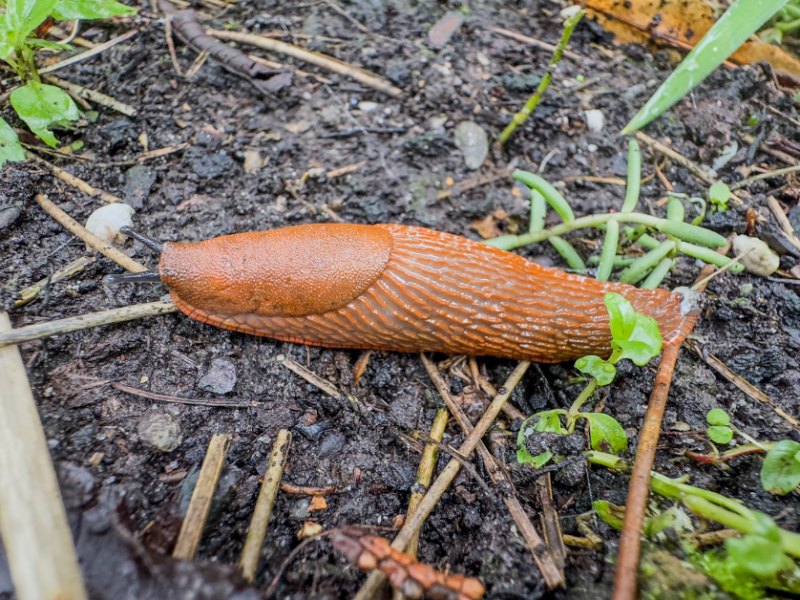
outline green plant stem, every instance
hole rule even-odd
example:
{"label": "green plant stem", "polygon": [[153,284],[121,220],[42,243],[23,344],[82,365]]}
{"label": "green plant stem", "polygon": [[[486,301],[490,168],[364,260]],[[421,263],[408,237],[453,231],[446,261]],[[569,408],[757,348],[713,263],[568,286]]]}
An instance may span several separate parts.
{"label": "green plant stem", "polygon": [[[634,256],[624,256],[618,255],[613,257],[613,267],[624,267],[629,265],[633,263],[638,257]],[[601,256],[593,256],[589,258],[590,264],[599,264],[601,260]]]}
{"label": "green plant stem", "polygon": [[663,258],[639,287],[643,289],[656,289],[667,275],[674,265],[674,260],[670,258]]}
{"label": "green plant stem", "polygon": [[592,380],[588,383],[586,387],[576,399],[570,408],[568,413],[568,417],[573,418],[577,417],[579,411],[582,406],[589,398],[596,388],[598,382],[596,378],[592,378]]}
{"label": "green plant stem", "polygon": [[628,213],[633,212],[639,200],[641,180],[641,153],[639,143],[634,139],[629,140],[628,166],[627,177],[626,197],[621,209],[621,213]]}
{"label": "green plant stem", "polygon": [[553,54],[545,74],[538,86],[536,91],[528,100],[524,106],[519,112],[515,114],[512,120],[503,131],[498,139],[500,146],[504,145],[514,132],[518,125],[522,124],[534,110],[552,80],[554,70],[560,62],[563,53],[575,28],[585,13],[581,10],[565,22],[562,37]]}
{"label": "green plant stem", "polygon": [[617,456],[602,452],[593,450],[583,453],[587,458],[588,462],[609,468],[609,469],[620,470],[625,469],[629,466],[624,461]]}
{"label": "green plant stem", "polygon": [[543,230],[545,225],[546,205],[545,197],[536,189],[531,189],[531,198],[529,230],[531,233]]}
{"label": "green plant stem", "polygon": [[677,197],[670,197],[667,204],[667,219],[675,221],[683,222],[685,218],[685,209],[683,203]]}
{"label": "green plant stem", "polygon": [[586,271],[586,266],[579,254],[569,242],[558,236],[554,236],[549,239],[549,241],[552,245],[567,262],[572,269],[580,271]]}
{"label": "green plant stem", "polygon": [[614,265],[619,238],[619,223],[615,220],[610,220],[606,226],[606,235],[598,269],[596,275],[596,279],[600,281],[608,281]]}
{"label": "green plant stem", "polygon": [[[564,222],[569,223],[575,220],[575,216],[569,204],[560,192],[557,191],[555,187],[542,177],[531,172],[520,170],[515,170],[512,174],[512,178],[524,183],[527,187],[540,193],[556,212],[560,215]],[[541,230],[544,226],[544,222],[541,227],[535,231]],[[532,194],[532,203],[536,199]],[[543,209],[536,208],[538,211]],[[544,218],[543,212],[541,217]]]}
{"label": "green plant stem", "polygon": [[676,246],[675,242],[668,240],[663,242],[657,247],[638,259],[623,271],[620,275],[620,281],[633,285],[645,277],[648,271],[652,269],[663,259],[669,254],[675,250]]}

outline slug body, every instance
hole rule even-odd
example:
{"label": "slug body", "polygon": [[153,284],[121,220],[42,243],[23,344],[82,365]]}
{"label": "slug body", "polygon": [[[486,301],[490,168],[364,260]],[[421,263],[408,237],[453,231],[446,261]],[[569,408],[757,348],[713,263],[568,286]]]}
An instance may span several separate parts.
{"label": "slug body", "polygon": [[604,282],[543,267],[514,254],[452,235],[422,228],[393,225],[314,224],[269,231],[228,235],[194,244],[164,243],[158,274],[177,305],[187,316],[221,328],[288,341],[328,347],[482,355],[550,363],[574,359],[590,354],[609,356],[611,336],[604,295],[608,291],[619,293],[631,302],[635,310],[657,320],[665,345],[680,343],[698,316],[682,294],[659,290],[643,290],[625,284]]}

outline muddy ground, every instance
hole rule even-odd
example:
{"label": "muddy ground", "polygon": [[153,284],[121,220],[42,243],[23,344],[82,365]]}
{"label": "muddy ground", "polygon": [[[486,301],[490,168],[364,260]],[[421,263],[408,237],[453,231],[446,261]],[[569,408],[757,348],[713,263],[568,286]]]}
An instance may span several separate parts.
{"label": "muddy ground", "polygon": [[[554,183],[573,176],[625,177],[627,141],[616,134],[675,64],[675,51],[614,46],[607,33],[587,19],[578,26],[570,46],[583,60],[564,59],[544,101],[508,144],[505,157],[491,157],[478,172],[468,171],[453,141],[454,126],[473,119],[494,138],[537,84],[550,54],[491,32],[501,26],[555,44],[560,36],[559,4],[543,1],[469,2],[465,22],[442,50],[426,44],[427,28],[460,3],[356,0],[343,6],[371,32],[367,35],[325,4],[243,0],[222,10],[198,4],[212,27],[292,33],[287,39],[384,75],[405,91],[395,99],[347,79],[278,55],[258,54],[310,72],[269,98],[210,61],[189,82],[175,74],[168,55],[163,25],[145,5],[137,17],[115,24],[97,23],[85,34],[97,43],[136,27],[137,37],[59,73],[62,78],[105,92],[141,111],[131,119],[99,106],[97,120],[57,134],[63,143],[83,140],[82,160],[56,160],[63,168],[134,205],[136,228],[157,240],[196,241],[223,234],[331,221],[323,205],[343,222],[417,224],[480,240],[471,224],[501,210],[500,232],[526,227],[527,203],[507,179],[437,200],[449,177],[458,182],[509,165],[538,170]],[[336,485],[327,509],[309,514],[307,497],[279,494],[256,584],[263,591],[295,545],[302,522],[315,521],[327,529],[348,523],[389,527],[406,509],[420,456],[406,436],[428,429],[440,401],[417,355],[374,353],[358,386],[352,372],[361,352],[325,350],[232,333],[174,314],[20,345],[54,461],[84,493],[77,506],[110,497],[121,500],[128,526],[150,547],[169,553],[212,434],[231,433],[233,442],[198,557],[226,565],[237,562],[272,443],[280,428],[292,429],[294,439],[284,479],[299,485]],[[18,203],[21,215],[0,231],[2,299],[15,327],[160,298],[166,290],[154,285],[107,287],[101,278],[121,269],[104,258],[73,278],[55,284],[35,302],[15,309],[15,293],[87,253],[83,245],[39,209],[32,197],[42,191],[82,223],[99,204],[31,163],[7,166],[0,175],[0,203]],[[591,525],[604,540],[603,551],[569,550],[566,589],[548,593],[503,504],[463,471],[423,528],[419,558],[440,568],[481,578],[490,598],[609,598],[619,535],[599,520]],[[725,274],[712,282],[695,336],[713,353],[790,414],[800,413],[800,287],[746,275]],[[782,527],[798,530],[796,496],[774,497],[760,489],[758,456],[737,459],[728,470],[694,464],[682,456],[685,450],[708,451],[704,414],[715,406],[728,410],[737,426],[761,440],[800,439],[771,409],[752,400],[684,349],[675,372],[656,468],[672,476],[690,474],[694,484],[733,496],[778,518]],[[741,149],[719,173],[727,182],[743,178],[738,167],[786,167],[757,147],[773,131],[800,143],[796,107],[764,68],[719,71],[647,131],[692,160],[708,165],[731,140]],[[310,546],[291,564],[277,592],[280,598],[347,598],[364,578],[324,541]],[[580,464],[553,474],[555,502],[564,532],[579,536],[575,519],[600,498],[624,505],[628,477]],[[654,378],[655,362],[647,368],[622,367],[617,381],[592,400],[624,425],[634,447]],[[569,405],[579,390],[571,364],[533,367],[511,399],[525,414]],[[188,398],[229,397],[252,403],[250,408],[212,408],[151,401],[106,388],[84,391],[85,377],[105,379],[154,392]],[[620,205],[624,186],[571,181],[561,187],[578,215],[607,211]],[[744,226],[747,205],[768,216],[764,201],[769,194],[793,208],[798,194],[780,178],[752,184],[745,207],[716,220],[722,234]],[[326,396],[279,364],[280,356],[292,358],[358,399],[358,405]],[[700,196],[705,187],[682,167],[669,164],[664,173],[677,191]],[[655,176],[642,185],[642,211],[662,214],[663,184]],[[187,142],[188,149],[137,166],[115,165],[145,151]],[[685,257],[663,286],[671,288],[693,282],[700,267]],[[529,478],[512,469],[520,499],[533,515],[540,510]],[[563,267],[565,262],[545,244],[519,251],[543,263]],[[481,359],[494,385],[502,385],[514,362]],[[335,179],[303,175],[318,166],[327,171],[364,161],[360,169]],[[599,134],[587,130],[583,110],[602,109],[607,123]],[[125,251],[151,267],[158,260],[146,247],[129,241]],[[327,136],[364,127],[401,129],[403,133]],[[582,231],[572,241],[585,258],[599,249]],[[505,420],[507,465],[514,464],[513,424]],[[196,54],[179,43],[176,56],[185,72]],[[245,173],[245,153],[256,150],[264,166]],[[151,443],[153,428],[169,430],[160,450]],[[646,150],[644,176],[653,174],[654,156]],[[446,441],[456,444],[462,437],[452,423]],[[452,391],[460,394],[463,382],[451,376]],[[789,270],[798,260],[786,255],[781,266]],[[20,126],[7,108],[2,117]]]}

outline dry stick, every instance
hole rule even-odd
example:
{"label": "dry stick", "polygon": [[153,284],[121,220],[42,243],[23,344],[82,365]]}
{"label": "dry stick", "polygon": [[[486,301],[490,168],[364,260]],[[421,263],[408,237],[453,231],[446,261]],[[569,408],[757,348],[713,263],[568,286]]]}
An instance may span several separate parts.
{"label": "dry stick", "polygon": [[781,176],[795,172],[800,171],[800,165],[796,165],[789,167],[767,172],[761,173],[731,184],[729,184],[729,189],[732,191],[746,186],[756,181]]}
{"label": "dry stick", "polygon": [[102,53],[113,46],[129,39],[139,33],[138,30],[132,30],[115,38],[97,46],[92,49],[69,58],[53,65],[38,70],[40,75],[47,74],[79,62],[86,60]]}
{"label": "dry stick", "polygon": [[124,115],[132,117],[137,115],[138,111],[134,108],[107,95],[84,87],[61,79],[52,75],[47,75],[41,78],[46,82],[66,90],[77,97],[82,98],[112,109]]}
{"label": "dry stick", "polygon": [[[461,464],[459,460],[452,459],[436,479],[418,506],[414,514],[407,518],[403,527],[391,544],[393,548],[403,551],[430,514],[459,471]],[[531,363],[527,361],[520,361],[501,389],[502,393],[496,396],[472,432],[458,449],[459,454],[468,457],[501,411],[504,404],[529,367]],[[370,600],[385,578],[379,571],[373,570],[354,598],[354,600]]]}
{"label": "dry stick", "polygon": [[228,31],[220,31],[208,29],[205,34],[220,39],[250,44],[266,50],[282,53],[303,61],[311,63],[329,70],[352,78],[368,86],[395,97],[402,95],[402,90],[391,85],[389,81],[365,70],[348,64],[333,58],[273,39],[258,35]]}
{"label": "dry stick", "polygon": [[558,512],[553,506],[553,495],[551,479],[551,475],[549,472],[536,480],[536,490],[542,509],[541,520],[542,518],[542,527],[546,543],[557,567],[563,571],[567,555],[560,523]]}
{"label": "dry stick", "polygon": [[22,306],[35,299],[41,291],[49,284],[51,285],[61,280],[72,276],[80,272],[93,264],[97,260],[93,257],[82,257],[53,273],[50,277],[42,279],[38,282],[19,291],[19,299],[14,302],[16,307]]}
{"label": "dry stick", "polygon": [[172,20],[173,16],[171,14],[167,14],[164,19],[166,43],[167,43],[168,50],[174,70],[179,77],[183,77],[184,75],[182,70],[178,62],[173,38],[172,33]]}
{"label": "dry stick", "polygon": [[186,398],[151,392],[116,382],[110,382],[109,385],[113,388],[132,395],[158,401],[190,405],[214,407],[241,408],[248,408],[253,407],[253,403],[247,400],[221,397],[215,398],[200,398],[198,399]]}
{"label": "dry stick", "polygon": [[285,367],[333,398],[339,399],[342,395],[332,383],[321,378],[309,370],[298,363],[290,359],[285,359],[279,363]]}
{"label": "dry stick", "polygon": [[293,484],[285,482],[282,482],[280,486],[280,490],[288,494],[301,495],[309,495],[313,496],[318,495],[328,495],[335,492],[335,486],[332,485],[323,487],[303,486]]}
{"label": "dry stick", "polygon": [[[475,356],[469,356],[469,364],[475,385],[491,397],[497,396],[497,390],[485,379],[480,374],[477,364],[477,360]],[[507,416],[513,420],[518,419],[525,419],[525,415],[513,405],[507,402],[503,407],[503,411]]]}
{"label": "dry stick", "polygon": [[268,60],[258,56],[250,54],[248,57],[253,60],[271,68],[278,70],[293,69],[294,74],[303,77],[313,77],[321,82],[329,85],[333,83],[333,81],[316,74],[306,72],[299,69],[294,69],[289,65],[287,65],[273,61]]}
{"label": "dry stick", "polygon": [[86,229],[51,201],[44,194],[37,194],[35,199],[44,210],[64,227],[94,249],[129,271],[135,273],[144,272],[148,269],[140,263],[134,260]]}
{"label": "dry stick", "polygon": [[53,172],[54,175],[68,184],[94,198],[97,198],[107,203],[120,203],[123,201],[118,197],[92,186],[81,179],[69,173],[57,166],[35,155],[30,152],[26,152],[26,157],[44,165]]}
{"label": "dry stick", "polygon": [[[694,174],[699,179],[710,186],[718,182],[715,179],[703,171],[700,167],[690,160],[681,155],[674,150],[641,132],[637,131],[634,135],[640,141],[682,165]],[[731,197],[735,202],[733,204],[742,205],[743,201],[731,191]]]}
{"label": "dry stick", "polygon": [[[548,43],[539,40],[513,31],[501,28],[493,28],[490,30],[503,36],[513,39],[529,45],[532,45],[551,52],[555,52],[557,47]],[[566,57],[579,62],[583,62],[585,58],[579,54],[565,49],[563,53]]]}
{"label": "dry stick", "polygon": [[[564,583],[564,574],[556,565],[546,546],[536,531],[532,523],[513,492],[513,485],[483,442],[479,440],[476,449],[490,478],[495,486],[505,485],[510,492],[503,494],[503,500],[523,537],[527,543],[537,565],[542,573],[547,584],[551,589]],[[449,392],[449,387],[432,361],[425,354],[420,355],[428,373],[440,394],[462,428],[468,435],[473,430],[472,425],[460,405],[453,400]]]}
{"label": "dry stick", "polygon": [[[0,531],[7,556],[16,596],[19,600],[40,600],[44,599],[83,600],[87,598],[65,510],[61,498],[54,468],[20,353],[17,348],[0,349],[0,371],[4,383],[0,387]],[[6,312],[0,315],[0,336],[12,328]]]}
{"label": "dry stick", "polygon": [[796,249],[800,250],[800,239],[797,238],[795,231],[787,216],[778,202],[773,196],[769,196],[767,199],[768,206],[773,213],[790,242]]}
{"label": "dry stick", "polygon": [[213,497],[224,463],[230,444],[231,436],[226,434],[216,434],[211,439],[180,532],[172,556],[177,559],[191,560],[195,555],[200,542]]}
{"label": "dry stick", "polygon": [[779,150],[772,148],[765,143],[761,143],[758,148],[760,151],[772,156],[785,163],[791,165],[799,165],[798,160],[793,156]]}
{"label": "dry stick", "polygon": [[269,522],[285,466],[292,437],[291,433],[287,430],[281,430],[278,434],[270,457],[269,466],[264,478],[238,565],[244,578],[251,584],[254,580],[257,572],[260,555]]}
{"label": "dry stick", "polygon": [[361,23],[351,15],[344,9],[340,7],[334,2],[331,0],[324,0],[324,3],[334,10],[347,19],[355,26],[361,31],[368,34],[371,33],[369,29]]}
{"label": "dry stick", "polygon": [[25,326],[8,332],[0,333],[0,348],[6,346],[90,328],[152,316],[170,313],[178,310],[177,306],[171,301],[161,301],[128,306],[110,310]]}

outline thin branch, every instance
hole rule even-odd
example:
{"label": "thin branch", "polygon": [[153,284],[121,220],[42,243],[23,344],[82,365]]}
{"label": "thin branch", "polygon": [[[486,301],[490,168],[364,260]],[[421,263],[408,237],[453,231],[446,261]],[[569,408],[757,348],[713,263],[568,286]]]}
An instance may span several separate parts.
{"label": "thin branch", "polygon": [[109,193],[94,187],[81,179],[69,173],[63,169],[30,152],[26,152],[26,157],[33,160],[49,169],[58,178],[93,198],[96,198],[107,203],[121,203],[122,199]]}
{"label": "thin branch", "polygon": [[59,87],[68,91],[75,96],[82,98],[112,109],[124,115],[132,117],[137,115],[138,111],[134,108],[107,95],[84,87],[61,79],[52,75],[44,75],[43,80],[47,83]]}
{"label": "thin branch", "polygon": [[78,63],[93,57],[102,53],[106,50],[118,44],[131,38],[139,33],[138,30],[132,30],[115,38],[97,46],[85,52],[78,54],[53,65],[39,69],[40,75],[51,73],[62,68]]}
{"label": "thin branch", "polygon": [[[557,46],[550,44],[534,38],[529,37],[514,31],[501,28],[492,28],[491,31],[508,38],[514,39],[525,44],[535,46],[553,53],[557,50]],[[564,49],[563,55],[582,64],[586,60],[583,56],[574,52]]]}

